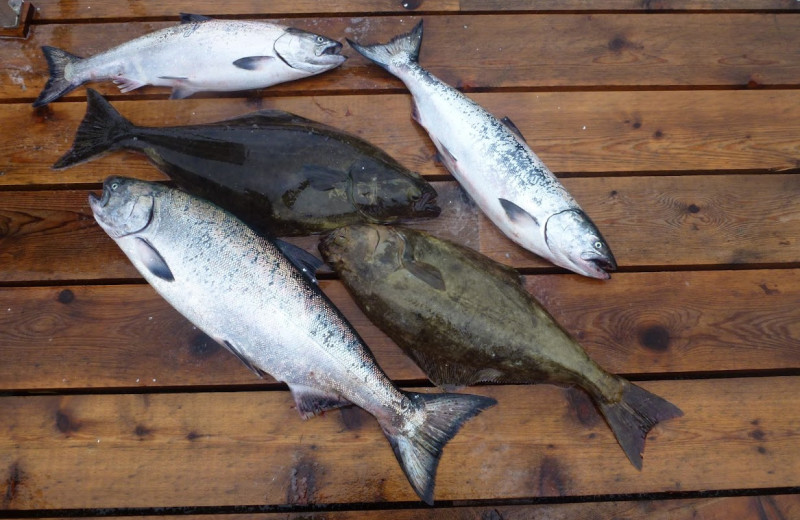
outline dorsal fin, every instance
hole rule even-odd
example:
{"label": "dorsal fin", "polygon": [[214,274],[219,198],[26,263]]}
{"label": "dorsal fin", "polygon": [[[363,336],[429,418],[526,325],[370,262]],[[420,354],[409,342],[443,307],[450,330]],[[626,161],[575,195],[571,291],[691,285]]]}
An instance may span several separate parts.
{"label": "dorsal fin", "polygon": [[518,137],[527,144],[527,142],[520,130],[518,128],[508,116],[501,118],[500,121],[510,130]]}
{"label": "dorsal fin", "polygon": [[212,18],[204,15],[193,14],[187,13],[180,13],[180,23],[183,24],[212,20]]}

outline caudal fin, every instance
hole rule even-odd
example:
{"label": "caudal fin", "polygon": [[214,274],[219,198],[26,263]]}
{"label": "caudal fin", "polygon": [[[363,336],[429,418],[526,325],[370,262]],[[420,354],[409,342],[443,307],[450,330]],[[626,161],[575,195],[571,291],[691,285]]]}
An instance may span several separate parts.
{"label": "caudal fin", "polygon": [[87,160],[111,149],[120,138],[127,137],[133,132],[134,125],[126,119],[101,95],[93,89],[87,89],[87,110],[84,118],[78,128],[72,148],[54,163],[53,169],[63,169]]}
{"label": "caudal fin", "polygon": [[417,62],[423,35],[423,22],[421,21],[408,33],[397,36],[385,44],[361,45],[347,38],[348,43],[357,51],[364,56],[382,67],[388,70],[391,62],[395,57],[402,57],[404,62]]}
{"label": "caudal fin", "polygon": [[47,82],[43,90],[33,104],[33,107],[41,107],[57,99],[81,85],[82,82],[75,83],[65,78],[65,70],[67,66],[72,63],[76,63],[84,58],[79,57],[57,48],[49,46],[43,46],[42,49],[48,64],[50,77]]}
{"label": "caudal fin", "polygon": [[488,397],[460,394],[425,394],[404,392],[414,405],[409,414],[410,419],[400,426],[384,427],[384,431],[402,468],[414,490],[425,503],[432,504],[433,500],[436,472],[444,445],[457,433],[463,423],[496,403],[494,399]]}
{"label": "caudal fin", "polygon": [[625,381],[623,393],[620,400],[613,403],[599,403],[600,408],[623,450],[632,464],[638,469],[642,469],[642,455],[644,448],[645,439],[649,431],[660,421],[682,416],[683,412],[673,404],[658,396],[631,383]]}

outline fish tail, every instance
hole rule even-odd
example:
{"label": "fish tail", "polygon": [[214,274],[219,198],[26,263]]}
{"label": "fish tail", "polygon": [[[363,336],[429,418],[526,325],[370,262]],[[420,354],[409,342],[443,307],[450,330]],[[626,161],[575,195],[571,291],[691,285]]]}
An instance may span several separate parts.
{"label": "fish tail", "polygon": [[120,114],[103,96],[93,89],[87,89],[87,108],[85,116],[78,128],[72,148],[54,163],[53,169],[63,169],[85,161],[109,150],[122,138],[130,136],[134,129],[134,125]]}
{"label": "fish tail", "polygon": [[683,412],[676,406],[664,399],[627,381],[624,381],[622,397],[616,402],[605,402],[598,400],[600,409],[626,455],[630,461],[637,469],[641,470],[645,438],[650,430],[661,421],[682,416]]}
{"label": "fish tail", "polygon": [[42,50],[47,61],[49,69],[50,76],[45,86],[39,96],[33,104],[33,107],[41,107],[57,99],[80,86],[83,82],[74,83],[70,80],[66,79],[65,74],[66,67],[70,64],[76,63],[84,59],[60,49],[49,46],[43,46]]}
{"label": "fish tail", "polygon": [[410,416],[421,419],[407,421],[399,427],[384,428],[385,433],[399,462],[411,485],[420,498],[429,505],[433,503],[433,497],[436,472],[444,445],[457,433],[463,423],[497,403],[494,399],[488,397],[462,394],[425,394],[410,392],[403,392],[411,401],[415,410]]}
{"label": "fish tail", "polygon": [[400,60],[404,63],[417,63],[423,34],[423,22],[421,21],[408,33],[397,36],[385,44],[361,45],[347,38],[348,43],[358,52],[383,68],[388,70],[393,61]]}

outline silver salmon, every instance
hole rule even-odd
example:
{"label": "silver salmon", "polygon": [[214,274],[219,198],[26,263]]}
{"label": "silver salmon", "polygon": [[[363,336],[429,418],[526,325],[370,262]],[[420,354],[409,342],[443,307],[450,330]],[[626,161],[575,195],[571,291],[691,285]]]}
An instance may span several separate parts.
{"label": "silver salmon", "polygon": [[307,251],[260,236],[230,214],[208,202],[163,185],[120,177],[106,179],[101,197],[91,194],[88,200],[97,222],[111,236],[155,290],[196,326],[232,352],[258,375],[268,373],[289,386],[298,410],[303,418],[353,403],[377,418],[414,490],[426,503],[432,503],[436,469],[445,443],[455,435],[463,422],[496,403],[492,398],[457,394],[425,394],[401,391],[386,377],[362,339],[318,287],[312,273],[322,263]]}
{"label": "silver salmon", "polygon": [[268,22],[212,19],[204,16],[183,14],[180,25],[150,33],[85,59],[48,45],[42,48],[49,66],[50,78],[33,107],[44,106],[89,81],[113,80],[124,93],[146,85],[167,86],[173,89],[171,99],[184,98],[201,91],[234,91],[260,88],[321,73],[336,67],[347,59],[340,54],[342,44],[320,35]]}
{"label": "silver salmon", "polygon": [[320,244],[320,251],[344,282],[365,314],[411,356],[437,385],[449,389],[482,381],[520,383],[542,382],[579,387],[588,393],[606,420],[631,463],[641,470],[645,438],[650,429],[660,421],[680,416],[682,412],[671,403],[603,369],[591,360],[577,341],[568,335],[537,301],[525,290],[516,271],[472,250],[415,230],[374,225],[354,225],[334,231]]}
{"label": "silver salmon", "polygon": [[363,45],[347,40],[353,48],[403,81],[413,96],[413,119],[427,131],[438,151],[443,163],[495,225],[509,238],[524,248],[558,265],[583,275],[601,279],[609,278],[608,270],[616,270],[616,261],[608,245],[595,225],[553,174],[530,148],[515,125],[507,118],[499,120],[472,100],[440,80],[419,65],[418,60],[422,36],[422,21],[411,32],[396,37],[386,44]]}

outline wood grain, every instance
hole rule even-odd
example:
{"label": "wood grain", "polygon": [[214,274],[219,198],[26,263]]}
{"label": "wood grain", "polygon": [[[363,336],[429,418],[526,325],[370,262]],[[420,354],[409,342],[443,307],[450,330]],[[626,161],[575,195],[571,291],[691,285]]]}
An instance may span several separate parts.
{"label": "wood grain", "polygon": [[[288,392],[16,397],[0,398],[0,468],[7,506],[12,509],[142,507],[224,504],[298,504],[412,501],[416,500],[375,420],[359,410],[338,411],[303,423],[297,416]],[[567,397],[569,391],[547,386],[482,387],[478,393],[494,396],[500,404],[467,423],[447,447],[438,473],[436,500],[590,495],[790,486],[800,485],[800,457],[796,448],[800,435],[800,419],[786,411],[800,408],[800,378],[782,378],[647,382],[643,386],[681,406],[686,416],[657,425],[648,437],[642,472],[629,465],[604,422],[592,410],[583,410]],[[9,499],[8,482],[15,484]]]}
{"label": "wood grain", "polygon": [[660,0],[656,2],[643,2],[639,0],[610,0],[596,4],[578,0],[540,0],[534,3],[522,0],[391,0],[352,0],[322,3],[317,0],[272,0],[268,2],[256,2],[252,0],[237,0],[221,3],[208,0],[170,2],[138,1],[134,4],[120,4],[116,2],[103,2],[99,3],[83,0],[40,0],[36,2],[38,20],[54,21],[117,18],[174,17],[179,12],[189,12],[208,15],[263,16],[309,14],[329,15],[336,13],[350,13],[357,15],[368,12],[373,14],[393,12],[397,14],[512,10],[544,12],[575,11],[668,11],[672,10],[713,11],[739,10],[754,11],[791,11],[799,9],[793,0],[691,0]]}
{"label": "wood grain", "polygon": [[[477,93],[469,95],[500,118],[510,115],[536,153],[556,174],[576,176],[604,174],[611,176],[633,172],[778,171],[800,168],[800,149],[796,137],[800,131],[800,90],[762,91],[503,93]],[[329,96],[264,98],[253,102],[244,99],[120,101],[112,102],[121,114],[140,126],[178,126],[220,121],[260,109],[280,109],[316,120],[361,137],[382,148],[410,169],[429,175],[449,174],[435,159],[435,150],[426,132],[410,120],[410,97],[406,94],[367,96]],[[27,129],[0,142],[0,186],[69,183],[97,183],[113,172],[147,179],[165,178],[142,156],[123,151],[62,171],[53,171],[50,166],[71,147],[78,126],[85,113],[87,103],[83,100],[75,103],[57,103],[36,111],[26,104],[0,104],[0,126]]]}
{"label": "wood grain", "polygon": [[[406,509],[362,511],[335,511],[291,513],[264,513],[217,515],[141,516],[142,520],[252,520],[372,520],[376,519],[409,520],[527,520],[535,518],[543,518],[549,520],[573,520],[577,518],[586,518],[586,511],[590,509],[595,518],[670,520],[731,520],[778,520],[795,518],[800,512],[800,497],[796,495],[763,495],[748,497],[721,497],[707,498],[602,502],[596,501],[572,504],[505,505],[474,507],[427,507],[423,509]],[[111,520],[119,520],[125,517],[105,517]]]}
{"label": "wood grain", "polygon": [[[710,176],[591,178],[564,179],[564,184],[602,231],[623,270],[633,270],[645,267],[681,267],[747,265],[772,266],[797,263],[800,244],[796,231],[800,217],[797,199],[800,194],[800,177],[796,175],[770,175]],[[0,260],[6,268],[0,272],[0,282],[131,279],[139,276],[118,248],[93,221],[85,190],[0,192]],[[453,181],[433,183],[439,192],[443,214],[439,218],[407,224],[477,249],[498,261],[520,268],[556,268],[512,243],[467,200]],[[291,241],[316,253],[317,236],[296,238]],[[65,262],[65,257],[81,260]]]}
{"label": "wood grain", "polygon": [[[529,290],[582,345],[590,356],[610,372],[633,375],[677,373],[800,369],[800,275],[794,270],[735,271],[619,274],[601,287],[578,276],[546,275],[525,277]],[[230,385],[271,385],[274,379],[259,380],[230,354],[186,321],[147,285],[30,287],[0,289],[0,360],[0,391],[108,388],[146,388]],[[399,348],[364,316],[339,280],[322,281],[322,287],[363,337],[391,379],[403,381],[423,379],[425,375]]]}
{"label": "wood grain", "polygon": [[[496,15],[426,16],[425,39],[419,63],[449,84],[463,89],[510,88],[517,89],[651,87],[721,87],[796,86],[800,81],[800,40],[794,37],[800,30],[800,20],[795,16],[732,13],[713,16],[698,14],[629,15],[603,14]],[[39,25],[25,42],[0,40],[0,53],[4,56],[0,76],[10,79],[0,83],[0,99],[33,101],[49,76],[40,47],[44,45],[59,47],[79,56],[89,56],[174,23],[150,21],[124,23]],[[343,53],[353,57],[333,71],[299,81],[276,85],[262,93],[267,95],[397,89],[403,88],[400,82],[347,47]],[[418,17],[309,18],[278,19],[277,21],[339,39],[346,37],[362,43],[380,42],[411,29]],[[163,99],[168,91],[164,88],[147,87],[131,94],[132,98],[150,95]],[[96,85],[105,94],[117,89],[107,81]],[[72,100],[84,97],[80,89],[65,97]],[[262,92],[226,95],[253,96]]]}

